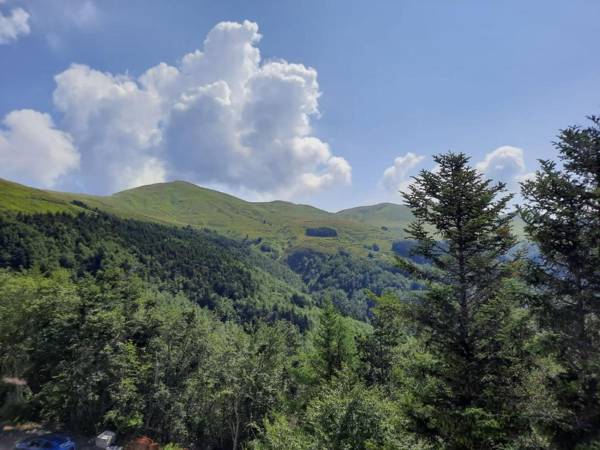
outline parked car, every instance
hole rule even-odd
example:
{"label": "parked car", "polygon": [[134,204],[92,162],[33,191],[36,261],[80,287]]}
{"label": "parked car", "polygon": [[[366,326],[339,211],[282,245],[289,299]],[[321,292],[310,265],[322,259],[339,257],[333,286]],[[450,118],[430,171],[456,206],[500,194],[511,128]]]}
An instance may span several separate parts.
{"label": "parked car", "polygon": [[34,436],[20,441],[15,445],[15,450],[76,450],[76,444],[69,436],[57,434],[46,434],[39,436]]}

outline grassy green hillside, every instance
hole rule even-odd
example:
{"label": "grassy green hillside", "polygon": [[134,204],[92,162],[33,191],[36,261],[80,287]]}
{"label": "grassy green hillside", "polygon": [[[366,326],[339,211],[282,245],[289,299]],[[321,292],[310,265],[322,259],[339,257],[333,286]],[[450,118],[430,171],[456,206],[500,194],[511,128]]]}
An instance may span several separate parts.
{"label": "grassy green hillside", "polygon": [[35,189],[5,180],[0,179],[0,211],[13,211],[27,213],[48,212],[76,211],[81,209],[69,203],[70,201],[64,194]]}
{"label": "grassy green hillside", "polygon": [[407,227],[413,217],[410,211],[406,206],[390,203],[382,203],[374,205],[357,207],[343,210],[336,214],[366,224],[381,228],[386,228],[395,235],[403,235],[403,229]]}
{"label": "grassy green hillside", "polygon": [[[255,240],[267,251],[271,250],[279,255],[297,248],[305,248],[331,253],[342,248],[356,254],[368,255],[375,243],[380,250],[374,253],[386,254],[390,252],[392,242],[402,236],[401,226],[394,225],[393,213],[385,221],[389,229],[382,229],[379,216],[370,219],[366,213],[362,216],[349,214],[350,209],[339,213],[331,213],[309,206],[280,201],[257,203],[248,202],[229,195],[180,181],[145,186],[117,193],[110,196],[94,196],[37,190],[0,179],[0,210],[11,210],[25,212],[36,212],[81,211],[82,207],[72,204],[82,202],[90,208],[95,208],[123,217],[181,226],[190,225],[194,227],[211,229],[228,236]],[[330,227],[337,231],[337,237],[306,237],[306,228]]]}
{"label": "grassy green hillside", "polygon": [[[332,213],[310,206],[281,201],[265,202],[248,202],[233,196],[182,181],[155,184],[124,191],[108,196],[96,196],[39,190],[8,181],[0,179],[0,209],[28,213],[38,212],[83,211],[86,205],[122,217],[172,225],[211,229],[229,237],[253,240],[265,251],[272,252],[277,256],[302,248],[328,253],[333,253],[343,249],[358,255],[377,254],[384,256],[390,254],[392,242],[404,238],[404,230],[413,218],[406,206],[390,203],[385,203],[348,209]],[[338,232],[336,237],[315,237],[306,235],[307,228],[330,227]],[[520,218],[515,218],[515,230],[519,236],[523,234],[523,225]]]}
{"label": "grassy green hillside", "polygon": [[[389,250],[392,242],[397,237],[376,226],[359,222],[352,218],[328,212],[309,206],[280,201],[260,203],[247,202],[232,196],[181,181],[168,183],[156,184],[121,192],[108,197],[83,199],[91,206],[129,216],[147,220],[180,225],[189,225],[212,229],[226,235],[257,240],[279,252],[287,251],[296,248],[308,248],[328,252],[337,251],[340,247],[357,253],[367,253],[365,246],[370,246],[375,243],[384,251]],[[325,226],[335,229],[339,236],[331,238],[321,238],[305,236],[306,229]]]}

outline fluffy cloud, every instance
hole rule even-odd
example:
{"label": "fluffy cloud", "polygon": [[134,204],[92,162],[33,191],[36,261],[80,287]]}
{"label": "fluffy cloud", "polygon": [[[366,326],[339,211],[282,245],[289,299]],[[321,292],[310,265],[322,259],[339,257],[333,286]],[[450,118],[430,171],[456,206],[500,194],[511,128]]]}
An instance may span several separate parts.
{"label": "fluffy cloud", "polygon": [[491,179],[507,183],[507,187],[513,191],[518,191],[519,187],[518,183],[526,179],[531,176],[526,170],[522,149],[510,146],[501,146],[486,155],[483,161],[476,164],[476,169]]}
{"label": "fluffy cloud", "polygon": [[[497,181],[501,181],[506,183],[509,190],[515,192],[519,192],[519,183],[532,177],[534,174],[526,170],[526,166],[522,149],[511,146],[502,146],[486,154],[483,160],[475,164],[476,169],[487,177]],[[418,155],[410,152],[402,156],[397,157],[394,161],[394,165],[385,170],[380,184],[389,192],[394,193],[403,192],[407,190],[412,180],[409,176],[414,172],[413,170],[426,156]],[[434,172],[439,171],[439,165],[436,164],[433,168],[429,169]]]}
{"label": "fluffy cloud", "polygon": [[351,182],[351,168],[347,161],[331,152],[329,145],[312,135],[311,118],[318,115],[319,89],[316,70],[280,60],[263,62],[257,45],[261,38],[256,23],[246,21],[242,23],[223,22],[214,27],[207,36],[201,49],[185,55],[175,67],[161,62],[137,78],[100,72],[84,65],[74,65],[55,77],[57,87],[53,96],[56,107],[63,115],[60,125],[72,135],[77,146],[82,152],[82,174],[87,189],[96,192],[107,192],[142,183],[161,181],[167,178],[184,178],[196,182],[222,185],[263,195],[295,196]]}
{"label": "fluffy cloud", "polygon": [[400,191],[405,191],[410,183],[409,173],[426,157],[409,152],[402,156],[396,158],[393,165],[387,168],[384,172],[382,180],[382,184],[385,189],[391,193],[396,193]]}
{"label": "fluffy cloud", "polygon": [[44,187],[52,187],[58,178],[77,167],[79,163],[79,155],[73,145],[71,137],[67,134],[55,128],[51,116],[31,110],[18,110],[10,113],[3,119],[3,127],[0,127],[0,176],[30,184],[40,185]]}
{"label": "fluffy cloud", "polygon": [[[157,147],[161,140],[160,121],[163,117],[160,99],[156,94],[140,88],[135,81],[126,76],[115,76],[97,71],[82,65],[74,65],[55,77],[56,87],[53,97],[56,108],[63,113],[61,124],[72,136],[78,148],[82,150],[81,173],[86,190],[93,192],[102,192],[134,186],[136,180],[159,182],[164,180],[165,172],[161,162],[156,159]],[[142,172],[147,174],[140,178]]]}
{"label": "fluffy cloud", "polygon": [[30,33],[29,19],[30,17],[29,13],[22,8],[13,8],[8,15],[4,15],[0,10],[0,44],[6,44],[16,40],[20,37]]}

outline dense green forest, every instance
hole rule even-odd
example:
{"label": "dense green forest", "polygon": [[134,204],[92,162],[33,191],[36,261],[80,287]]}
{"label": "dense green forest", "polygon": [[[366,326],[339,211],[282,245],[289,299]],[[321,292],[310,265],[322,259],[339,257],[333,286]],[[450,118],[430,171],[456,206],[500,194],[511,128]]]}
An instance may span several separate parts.
{"label": "dense green forest", "polygon": [[[534,178],[523,182],[519,210],[504,184],[488,180],[473,167],[465,154],[451,152],[434,157],[439,170],[421,172],[404,196],[413,218],[404,240],[393,244],[397,259],[364,256],[350,251],[320,252],[312,248],[273,252],[255,239],[231,239],[208,230],[148,222],[139,217],[126,219],[85,204],[61,212],[2,212],[0,224],[0,417],[13,422],[34,420],[88,434],[109,427],[124,436],[144,433],[162,442],[203,449],[344,449],[423,450],[544,449],[591,450],[600,448],[600,118],[592,117],[588,126],[563,129],[555,144],[560,161],[542,161]],[[512,229],[517,212],[525,224],[527,243],[520,242]],[[379,252],[375,242],[366,255]]]}
{"label": "dense green forest", "polygon": [[122,219],[99,212],[89,214],[81,213],[76,215],[65,213],[4,216],[0,220],[0,241],[2,245],[0,256],[0,266],[16,270],[27,269],[46,273],[61,269],[69,270],[76,279],[87,275],[94,276],[110,266],[134,275],[171,294],[182,293],[194,303],[217,311],[222,319],[246,322],[262,319],[276,320],[283,314],[303,329],[309,324],[306,309],[312,305],[309,298],[301,293],[302,285],[293,273],[270,259],[261,256],[249,245],[221,237],[213,233],[194,230],[188,227],[182,228],[167,227],[151,223]]}

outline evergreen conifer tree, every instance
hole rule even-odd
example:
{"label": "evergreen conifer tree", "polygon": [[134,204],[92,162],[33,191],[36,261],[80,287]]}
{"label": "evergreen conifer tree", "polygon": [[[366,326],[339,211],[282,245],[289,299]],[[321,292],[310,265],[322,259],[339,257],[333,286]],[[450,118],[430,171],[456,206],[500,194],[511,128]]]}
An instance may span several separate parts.
{"label": "evergreen conifer tree", "polygon": [[413,253],[424,257],[431,263],[427,269],[404,262],[403,267],[422,277],[427,287],[423,295],[416,299],[408,310],[422,344],[432,355],[431,364],[413,372],[429,378],[431,389],[414,392],[414,396],[421,404],[418,414],[421,431],[428,433],[448,449],[504,448],[524,440],[530,426],[520,407],[525,400],[522,393],[530,361],[525,345],[530,333],[528,314],[519,305],[521,290],[518,282],[514,281],[516,263],[510,260],[509,253],[517,242],[510,229],[514,213],[507,212],[512,195],[505,193],[504,183],[494,184],[469,165],[469,158],[463,154],[451,152],[433,157],[438,166],[437,170],[421,172],[404,195],[407,204],[416,218],[406,231],[416,242]]}
{"label": "evergreen conifer tree", "polygon": [[557,358],[561,368],[548,382],[555,394],[562,413],[553,430],[558,448],[573,449],[580,443],[598,437],[600,428],[600,296],[600,117],[590,117],[591,123],[588,127],[571,127],[561,132],[555,144],[563,167],[549,160],[543,160],[535,178],[523,183],[522,192],[526,202],[521,211],[529,237],[536,245],[540,255],[532,262],[531,279],[539,294],[535,308],[546,336],[547,349]]}

